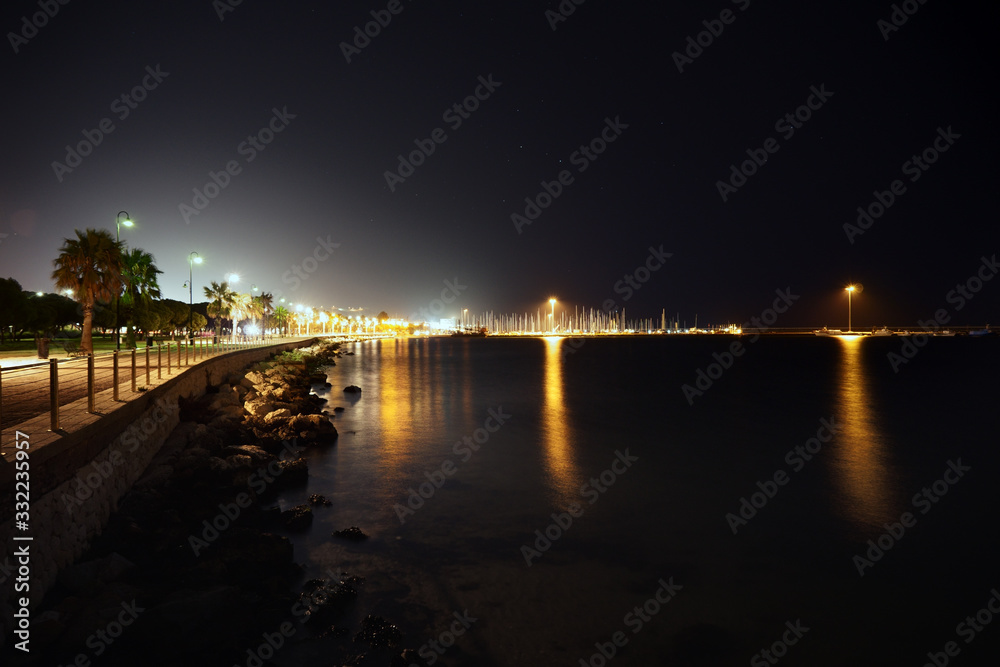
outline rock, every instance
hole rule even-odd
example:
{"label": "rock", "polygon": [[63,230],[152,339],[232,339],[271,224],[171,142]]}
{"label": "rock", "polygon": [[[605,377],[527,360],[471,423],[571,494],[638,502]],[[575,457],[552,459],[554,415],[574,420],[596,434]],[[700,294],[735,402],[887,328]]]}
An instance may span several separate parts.
{"label": "rock", "polygon": [[313,505],[330,506],[332,503],[325,496],[318,494],[312,494],[309,498],[309,502]]}
{"label": "rock", "polygon": [[112,553],[105,557],[65,568],[58,575],[58,581],[76,595],[91,596],[106,583],[118,580],[126,574],[135,569],[135,565],[130,561],[117,553]]}
{"label": "rock", "polygon": [[343,391],[346,393],[361,393],[362,389],[354,385],[349,385],[351,386],[345,387]]}
{"label": "rock", "polygon": [[357,643],[365,642],[376,648],[383,646],[395,647],[402,641],[402,633],[399,628],[381,617],[368,614],[363,621],[361,631],[355,635],[354,640]]}
{"label": "rock", "polygon": [[231,469],[244,469],[253,467],[254,463],[252,458],[246,455],[232,455],[226,457],[224,460],[228,463]]}
{"label": "rock", "polygon": [[333,534],[334,537],[356,541],[362,541],[368,539],[369,536],[355,526],[353,526],[347,529],[336,531]]}
{"label": "rock", "polygon": [[303,530],[311,525],[313,517],[312,510],[310,506],[304,504],[293,507],[281,513],[280,520],[285,527],[290,530]]}
{"label": "rock", "polygon": [[267,380],[261,372],[257,371],[251,371],[246,373],[240,383],[240,384],[248,389],[252,389],[257,386],[265,384]]}
{"label": "rock", "polygon": [[357,577],[350,577],[336,582],[318,579],[307,581],[304,586],[304,590],[299,599],[299,604],[306,609],[307,619],[320,618],[316,625],[325,625],[337,620],[346,612],[357,597],[356,585],[364,581]]}
{"label": "rock", "polygon": [[275,457],[264,449],[254,445],[239,445],[241,446],[228,447],[221,451],[221,455],[226,456],[243,455],[249,457],[254,464],[266,464],[272,461]]}
{"label": "rock", "polygon": [[308,465],[306,459],[294,459],[292,460],[284,460],[277,463],[279,470],[273,477],[274,479],[273,488],[286,488],[298,484],[305,483],[308,479]]}
{"label": "rock", "polygon": [[345,409],[344,407],[336,406],[338,407],[334,407],[334,412],[336,413],[340,413],[345,411]]}
{"label": "rock", "polygon": [[274,410],[274,403],[266,398],[259,397],[244,403],[244,408],[247,413],[253,417],[259,418]]}
{"label": "rock", "polygon": [[283,408],[267,413],[262,420],[267,424],[271,424],[278,420],[292,418],[292,413],[289,409]]}

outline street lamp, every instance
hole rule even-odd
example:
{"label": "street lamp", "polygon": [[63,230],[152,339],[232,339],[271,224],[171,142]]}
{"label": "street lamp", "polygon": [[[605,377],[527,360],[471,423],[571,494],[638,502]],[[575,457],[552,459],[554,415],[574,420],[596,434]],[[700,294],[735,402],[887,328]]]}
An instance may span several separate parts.
{"label": "street lamp", "polygon": [[200,264],[202,260],[197,252],[192,251],[189,255],[189,279],[188,283],[189,291],[189,311],[188,334],[189,340],[193,341],[193,333],[192,329],[193,315],[193,264],[196,263]]}
{"label": "street lamp", "polygon": [[849,320],[848,333],[852,333],[851,312],[851,299],[852,295],[856,292],[860,294],[864,287],[860,284],[851,284],[844,289],[847,291],[849,300]]}
{"label": "street lamp", "polygon": [[466,317],[467,309],[463,309],[462,314],[462,326],[463,332],[466,328]]}
{"label": "street lamp", "polygon": [[[123,223],[127,227],[132,227],[134,223],[131,220],[129,214],[123,210],[116,213],[116,243],[120,244],[120,228]],[[120,349],[120,288],[116,296],[115,311],[115,337],[116,349]],[[125,219],[120,218],[124,213]]]}
{"label": "street lamp", "polygon": [[554,334],[554,307],[556,302],[556,298],[550,298],[549,301],[552,309],[550,317],[551,317],[552,321],[550,332],[551,330]]}

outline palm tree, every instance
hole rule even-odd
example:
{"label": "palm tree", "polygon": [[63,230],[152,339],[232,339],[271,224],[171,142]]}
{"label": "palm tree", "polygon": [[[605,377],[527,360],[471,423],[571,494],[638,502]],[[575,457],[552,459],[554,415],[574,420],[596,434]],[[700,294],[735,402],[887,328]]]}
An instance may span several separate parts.
{"label": "palm tree", "polygon": [[79,349],[86,353],[93,353],[92,333],[94,306],[97,300],[109,301],[119,295],[122,284],[122,245],[113,239],[108,231],[88,228],[85,232],[75,231],[77,237],[64,239],[59,255],[53,262],[55,267],[52,276],[58,290],[72,289],[75,300],[80,303],[83,313],[83,327]]}
{"label": "palm tree", "polygon": [[267,324],[267,316],[273,312],[273,295],[268,292],[263,292],[258,298],[261,309],[262,323],[262,327],[261,325],[262,332],[266,332]]}
{"label": "palm tree", "polygon": [[253,301],[251,295],[244,293],[233,293],[230,300],[230,314],[232,321],[232,336],[235,341],[237,326],[239,322],[248,317],[252,316],[253,308]]}
{"label": "palm tree", "polygon": [[274,321],[283,336],[284,328],[289,318],[290,314],[288,310],[282,306],[279,306],[273,310],[273,315]]}
{"label": "palm tree", "polygon": [[125,252],[122,258],[123,262],[123,270],[122,277],[124,290],[121,300],[121,304],[125,309],[127,328],[127,348],[135,348],[135,329],[133,325],[134,314],[139,304],[147,305],[151,300],[160,298],[161,294],[156,275],[163,273],[154,264],[155,258],[149,253],[139,248],[135,248]]}
{"label": "palm tree", "polygon": [[207,308],[207,312],[215,321],[215,336],[217,341],[221,336],[222,318],[230,316],[232,302],[235,292],[230,289],[227,282],[217,283],[213,280],[209,287],[204,287],[204,291],[205,295],[210,301]]}

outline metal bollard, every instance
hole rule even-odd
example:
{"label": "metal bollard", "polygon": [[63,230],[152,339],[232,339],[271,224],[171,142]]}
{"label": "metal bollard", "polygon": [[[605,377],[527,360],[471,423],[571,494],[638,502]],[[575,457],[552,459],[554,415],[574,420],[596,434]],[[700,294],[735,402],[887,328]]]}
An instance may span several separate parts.
{"label": "metal bollard", "polygon": [[113,353],[113,401],[118,402],[119,400],[119,353],[116,349]]}
{"label": "metal bollard", "polygon": [[50,359],[50,431],[59,431],[59,402],[58,367],[56,359]]}
{"label": "metal bollard", "polygon": [[94,370],[94,355],[92,352],[88,354],[88,368],[87,372],[88,392],[88,413],[95,413]]}
{"label": "metal bollard", "polygon": [[150,363],[149,354],[149,345],[147,345],[145,349],[145,379],[144,386],[148,387],[149,383],[149,361]]}
{"label": "metal bollard", "polygon": [[167,355],[167,374],[170,375],[171,373],[171,360],[170,343],[166,341]]}
{"label": "metal bollard", "polygon": [[136,384],[136,349],[132,347],[131,354],[131,390],[134,394],[137,390]]}

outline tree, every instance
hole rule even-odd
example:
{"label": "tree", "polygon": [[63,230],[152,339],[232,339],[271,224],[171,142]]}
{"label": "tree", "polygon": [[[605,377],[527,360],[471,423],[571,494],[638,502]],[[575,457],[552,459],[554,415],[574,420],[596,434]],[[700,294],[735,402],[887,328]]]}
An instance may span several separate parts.
{"label": "tree", "polygon": [[221,336],[222,319],[230,316],[231,303],[235,292],[230,289],[227,282],[217,283],[213,280],[209,287],[204,288],[205,295],[210,301],[207,308],[207,314],[215,320],[215,335],[217,339]]}
{"label": "tree", "polygon": [[4,343],[4,335],[9,328],[12,332],[23,328],[27,317],[28,299],[20,284],[13,278],[0,279],[0,321],[0,343]]}
{"label": "tree", "polygon": [[261,324],[262,333],[266,333],[267,323],[267,317],[273,313],[273,295],[268,292],[264,292],[257,298],[260,306],[260,312],[262,319],[262,326]]}
{"label": "tree", "polygon": [[251,296],[245,293],[233,293],[230,302],[230,315],[232,319],[232,335],[235,341],[237,325],[243,320],[252,316],[253,304]]}
{"label": "tree", "polygon": [[273,318],[274,322],[282,333],[283,336],[285,332],[285,325],[287,324],[290,314],[288,310],[282,306],[279,306],[273,310]]}
{"label": "tree", "polygon": [[109,301],[119,295],[122,284],[122,246],[110,236],[108,231],[88,228],[85,232],[75,231],[77,237],[65,239],[59,255],[53,262],[55,267],[52,276],[57,288],[72,290],[75,300],[82,306],[83,318],[80,351],[87,353],[93,353],[92,332],[94,305],[98,298]]}
{"label": "tree", "polygon": [[154,264],[155,259],[151,254],[139,248],[135,248],[124,252],[123,257],[123,274],[124,292],[120,302],[124,310],[127,326],[127,348],[135,348],[134,312],[136,307],[139,303],[148,304],[151,299],[159,298],[161,294],[156,275],[162,273]]}

